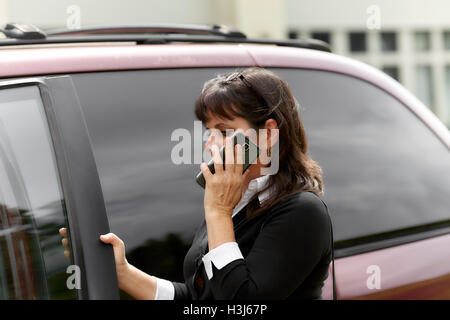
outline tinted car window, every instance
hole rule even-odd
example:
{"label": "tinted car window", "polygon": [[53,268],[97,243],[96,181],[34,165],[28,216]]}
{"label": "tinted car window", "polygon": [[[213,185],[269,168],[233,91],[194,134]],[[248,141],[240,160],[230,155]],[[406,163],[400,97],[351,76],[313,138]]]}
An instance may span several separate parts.
{"label": "tinted car window", "polygon": [[65,209],[50,137],[38,88],[34,87],[24,87],[0,90],[0,290],[0,299],[76,299],[76,292],[67,286],[68,275],[66,271],[70,263],[65,257],[58,229],[67,226]]}
{"label": "tinted car window", "polygon": [[[171,151],[174,145],[170,137],[175,128],[187,128],[192,134],[194,117],[193,106],[204,82],[219,73],[235,69],[208,69],[204,68],[97,73],[73,75],[92,140],[95,158],[97,162],[111,229],[125,240],[128,254],[142,267],[155,275],[169,276],[168,272],[181,278],[181,262],[190,238],[203,217],[203,192],[193,181],[199,165],[175,165],[171,160]],[[323,71],[284,69],[272,69],[288,82],[301,105],[301,113],[308,135],[310,156],[320,164],[324,172],[325,195],[335,226],[335,240],[340,241],[449,219],[448,200],[450,181],[444,173],[450,170],[450,154],[440,141],[408,109],[387,93],[363,81],[347,76]]]}
{"label": "tinted car window", "polygon": [[325,194],[324,198],[330,209],[335,227],[335,242],[448,220],[450,219],[449,203],[450,185],[450,152],[438,138],[406,107],[386,92],[364,81],[348,76],[324,71],[304,70],[283,70],[275,69],[290,85],[301,106],[301,114],[308,137],[310,154],[321,166],[324,172]]}
{"label": "tinted car window", "polygon": [[175,129],[186,129],[193,134],[193,122],[195,118],[193,108],[195,98],[199,95],[204,81],[214,75],[215,70],[204,70],[169,70],[135,71],[83,74],[74,74],[73,79],[85,116],[97,164],[111,231],[115,233],[124,240],[129,261],[150,274],[173,280],[183,280],[182,267],[185,254],[191,243],[193,234],[204,216],[203,201],[203,190],[194,180],[201,164],[174,164],[171,159],[172,148],[178,143],[170,140]]}

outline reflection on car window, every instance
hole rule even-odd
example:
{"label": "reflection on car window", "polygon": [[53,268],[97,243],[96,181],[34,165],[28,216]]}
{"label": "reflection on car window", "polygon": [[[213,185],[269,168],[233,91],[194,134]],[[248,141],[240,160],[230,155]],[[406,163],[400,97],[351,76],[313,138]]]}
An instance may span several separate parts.
{"label": "reflection on car window", "polygon": [[68,288],[66,282],[68,276],[66,270],[70,263],[65,257],[58,230],[62,227],[67,227],[67,223],[54,155],[38,87],[25,87],[0,90],[0,299],[76,299],[76,292]]}
{"label": "reflection on car window", "polygon": [[301,107],[300,111],[308,138],[310,155],[320,164],[324,172],[325,196],[334,223],[335,242],[369,236],[368,240],[378,234],[450,220],[449,202],[450,188],[450,152],[425,124],[421,121],[406,107],[386,92],[364,81],[349,76],[324,71],[275,69],[288,82]]}

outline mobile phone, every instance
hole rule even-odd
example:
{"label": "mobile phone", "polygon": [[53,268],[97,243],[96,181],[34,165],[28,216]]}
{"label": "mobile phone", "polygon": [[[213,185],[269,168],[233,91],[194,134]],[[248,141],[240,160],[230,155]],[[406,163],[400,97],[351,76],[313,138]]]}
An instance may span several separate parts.
{"label": "mobile phone", "polygon": [[[247,170],[250,165],[257,159],[260,153],[260,148],[254,143],[245,134],[240,131],[236,131],[231,138],[233,145],[233,151],[237,143],[242,146],[243,158],[243,173]],[[197,174],[196,179],[197,183],[204,189],[206,183],[202,171]],[[207,165],[210,171],[214,174],[215,172],[213,159],[211,159]],[[220,155],[223,160],[223,165],[225,169],[225,145],[220,150]]]}

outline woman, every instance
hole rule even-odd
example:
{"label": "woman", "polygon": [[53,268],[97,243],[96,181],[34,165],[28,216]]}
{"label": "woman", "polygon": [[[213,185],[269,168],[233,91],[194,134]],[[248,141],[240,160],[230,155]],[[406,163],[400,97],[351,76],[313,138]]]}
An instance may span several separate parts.
{"label": "woman", "polygon": [[[213,133],[204,146],[211,153],[214,161],[215,175],[210,171],[204,162],[200,166],[206,181],[204,197],[205,218],[195,235],[192,245],[185,258],[184,265],[184,283],[174,282],[148,275],[128,263],[125,257],[124,243],[112,233],[100,237],[102,242],[113,245],[119,288],[138,299],[320,299],[322,286],[328,275],[328,270],[332,257],[332,236],[331,223],[325,203],[320,198],[323,194],[322,170],[317,163],[308,157],[306,135],[300,117],[297,103],[286,82],[277,75],[265,69],[253,67],[237,72],[224,74],[206,82],[202,91],[195,104],[195,114]],[[242,151],[239,145],[233,149],[228,133],[238,129],[246,133],[251,129],[266,129],[267,135],[259,136],[256,141],[263,154],[270,155],[271,162],[258,160],[242,173]],[[278,171],[267,174],[269,168],[275,158],[278,162]],[[225,146],[225,165],[218,152],[221,146]],[[63,242],[67,248],[67,240]]]}

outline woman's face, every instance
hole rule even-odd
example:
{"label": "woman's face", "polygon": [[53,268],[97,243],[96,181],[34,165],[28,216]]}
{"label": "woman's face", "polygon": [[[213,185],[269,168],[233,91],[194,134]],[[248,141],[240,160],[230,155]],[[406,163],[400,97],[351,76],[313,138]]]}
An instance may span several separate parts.
{"label": "woman's face", "polygon": [[225,145],[225,138],[232,135],[236,130],[241,129],[244,133],[252,127],[249,122],[243,118],[237,117],[232,120],[225,119],[217,117],[209,113],[208,121],[206,123],[206,129],[210,130],[209,137],[204,146],[205,150],[211,152],[212,145],[217,145],[219,149]]}
{"label": "woman's face", "polygon": [[[261,154],[266,154],[267,146],[274,144],[277,139],[277,133],[270,133],[272,129],[278,129],[277,122],[273,119],[268,119],[262,129],[266,129],[267,135],[260,135],[262,130],[257,130],[256,137],[247,130],[252,129],[251,124],[245,119],[241,117],[236,117],[231,120],[217,117],[208,112],[208,120],[206,123],[206,128],[210,130],[210,135],[204,146],[205,150],[212,154],[211,146],[217,145],[218,149],[225,145],[225,138],[232,135],[236,130],[240,130],[250,138],[254,143],[258,145],[261,151]],[[267,163],[261,164],[261,160],[258,156],[257,163],[249,168],[250,173],[249,176],[254,177],[259,176],[260,168],[269,166]]]}
{"label": "woman's face", "polygon": [[[235,131],[239,129],[245,134],[247,130],[251,128],[250,124],[245,118],[237,117],[232,120],[225,119],[213,116],[214,115],[209,114],[208,119],[206,123],[206,127],[210,132],[209,137],[205,144],[205,151],[210,152],[212,157],[212,152],[211,148],[214,144],[218,146],[218,149],[225,145],[225,138],[232,135]],[[249,172],[248,179],[252,179],[260,175],[259,162],[259,157],[256,165],[252,165],[248,170]]]}

